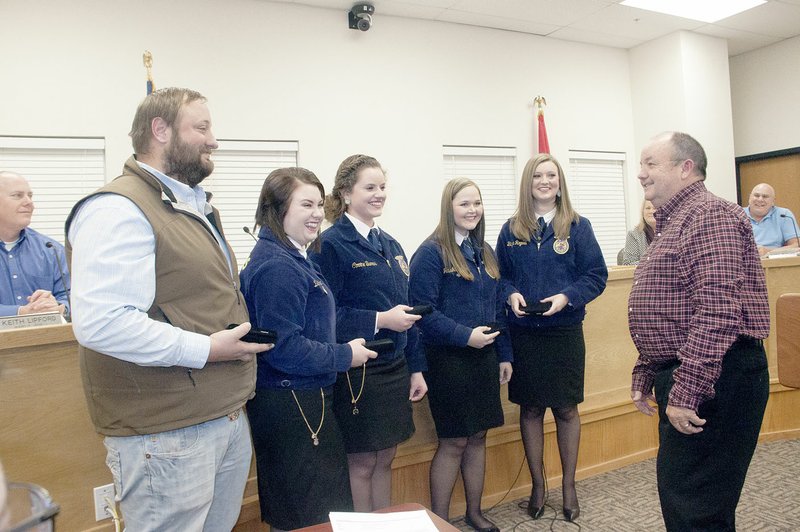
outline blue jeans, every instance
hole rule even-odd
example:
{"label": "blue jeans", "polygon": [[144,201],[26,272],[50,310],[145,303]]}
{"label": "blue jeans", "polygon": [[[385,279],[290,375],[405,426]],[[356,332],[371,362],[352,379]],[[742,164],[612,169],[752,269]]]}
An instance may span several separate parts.
{"label": "blue jeans", "polygon": [[235,415],[227,416],[184,428],[155,434],[120,437],[106,437],[104,441],[107,451],[106,462],[113,475],[116,493],[127,530],[134,532],[157,531],[230,531],[238,519],[252,455],[248,421],[241,408]]}

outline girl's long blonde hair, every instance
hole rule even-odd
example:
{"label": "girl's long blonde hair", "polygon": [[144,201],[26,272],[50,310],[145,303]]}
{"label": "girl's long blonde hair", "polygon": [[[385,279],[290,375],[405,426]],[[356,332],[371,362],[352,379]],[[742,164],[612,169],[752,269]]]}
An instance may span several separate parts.
{"label": "girl's long blonde hair", "polygon": [[[454,178],[447,183],[442,191],[440,214],[440,220],[431,237],[439,244],[445,270],[453,269],[463,278],[472,281],[474,277],[455,239],[455,224],[453,204],[453,200],[458,193],[469,186],[473,186],[477,189],[480,197],[480,188],[471,180],[464,178]],[[499,279],[499,268],[492,248],[484,241],[485,227],[485,212],[476,226],[470,233],[470,237],[483,251],[483,262],[487,272],[495,279]]]}
{"label": "girl's long blonde hair", "polygon": [[511,220],[510,228],[516,238],[523,241],[530,242],[533,235],[540,231],[534,207],[534,199],[532,194],[533,186],[533,177],[537,167],[543,163],[550,161],[554,163],[557,169],[559,180],[559,194],[556,198],[556,214],[552,222],[556,238],[564,240],[569,237],[571,224],[579,221],[580,217],[571,204],[564,172],[558,161],[551,154],[538,154],[527,162],[522,174],[519,192],[518,207]]}

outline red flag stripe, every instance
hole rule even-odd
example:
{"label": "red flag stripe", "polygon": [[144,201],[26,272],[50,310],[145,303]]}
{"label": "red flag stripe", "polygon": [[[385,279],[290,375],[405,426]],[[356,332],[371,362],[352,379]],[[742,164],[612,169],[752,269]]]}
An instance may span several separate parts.
{"label": "red flag stripe", "polygon": [[540,109],[538,112],[538,153],[550,153],[549,143],[547,133],[544,117],[543,111]]}

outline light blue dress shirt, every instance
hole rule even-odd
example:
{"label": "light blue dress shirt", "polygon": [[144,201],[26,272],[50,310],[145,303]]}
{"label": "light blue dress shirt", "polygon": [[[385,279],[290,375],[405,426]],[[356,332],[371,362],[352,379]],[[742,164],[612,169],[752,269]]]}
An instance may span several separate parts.
{"label": "light blue dress shirt", "polygon": [[[756,243],[759,246],[770,248],[776,248],[784,246],[787,241],[797,237],[796,231],[793,221],[796,223],[794,216],[789,209],[778,207],[773,207],[760,221],[756,221],[750,214],[750,207],[744,209],[750,220]],[[780,216],[785,214],[785,218]]]}
{"label": "light blue dress shirt", "polygon": [[[40,288],[51,292],[59,304],[64,304],[69,313],[69,303],[67,289],[70,283],[64,248],[60,243],[30,228],[22,229],[16,244],[9,250],[5,242],[0,242],[0,316],[16,316],[20,307],[28,303],[27,297]],[[48,242],[53,243],[51,248],[45,247]],[[66,278],[62,280],[62,270]],[[60,268],[57,261],[61,261]]]}
{"label": "light blue dress shirt", "polygon": [[[210,337],[183,330],[166,323],[150,319],[147,312],[154,302],[156,285],[155,260],[155,238],[151,226],[142,212],[132,201],[118,194],[102,194],[89,199],[79,208],[70,227],[68,238],[72,246],[72,290],[74,334],[81,345],[119,359],[145,366],[181,366],[200,369],[206,364],[210,350]],[[204,214],[212,211],[200,186],[191,188],[140,162],[140,166],[152,174],[168,187],[182,206],[194,210],[205,220]],[[213,226],[208,222],[231,265],[230,258],[219,234]]]}

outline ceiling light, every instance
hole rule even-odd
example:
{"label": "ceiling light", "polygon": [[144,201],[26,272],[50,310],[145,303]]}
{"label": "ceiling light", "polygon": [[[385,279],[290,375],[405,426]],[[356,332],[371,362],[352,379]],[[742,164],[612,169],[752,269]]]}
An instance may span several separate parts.
{"label": "ceiling light", "polygon": [[764,0],[623,0],[620,5],[628,6],[689,19],[712,23],[742,12],[767,2]]}

